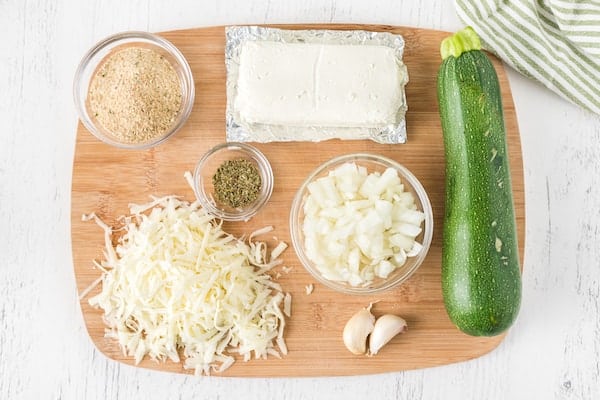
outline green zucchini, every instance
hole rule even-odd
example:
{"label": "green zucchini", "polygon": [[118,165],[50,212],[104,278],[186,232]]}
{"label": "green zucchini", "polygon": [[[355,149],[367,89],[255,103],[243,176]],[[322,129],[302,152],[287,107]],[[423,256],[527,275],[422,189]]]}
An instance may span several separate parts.
{"label": "green zucchini", "polygon": [[442,60],[437,79],[438,102],[442,126],[445,156],[445,207],[442,250],[442,291],[446,309],[451,320],[461,331],[474,336],[493,336],[501,333],[511,326],[519,311],[521,299],[521,274],[519,260],[518,243],[502,104],[497,74],[489,58],[481,49],[479,37],[471,28],[467,28],[443,40],[441,47]]}

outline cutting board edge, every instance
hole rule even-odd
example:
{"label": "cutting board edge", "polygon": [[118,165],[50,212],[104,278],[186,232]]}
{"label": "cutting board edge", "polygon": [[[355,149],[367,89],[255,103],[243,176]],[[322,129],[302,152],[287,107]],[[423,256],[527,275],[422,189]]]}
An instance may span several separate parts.
{"label": "cutting board edge", "polygon": [[[506,332],[495,337],[492,345],[486,348],[486,351],[467,356],[461,356],[449,361],[440,359],[418,366],[400,369],[392,368],[384,369],[376,371],[372,371],[352,373],[329,373],[331,370],[308,369],[309,373],[300,375],[294,374],[279,373],[268,376],[248,373],[240,374],[238,369],[231,368],[221,373],[214,373],[210,375],[214,377],[251,379],[273,378],[278,379],[303,378],[333,378],[371,376],[399,373],[406,371],[411,371],[422,370],[464,363],[487,356],[494,352],[504,341],[508,332]],[[152,371],[157,371],[167,373],[173,373],[194,376],[194,371],[190,369],[184,369],[181,363],[176,363],[169,360],[164,362],[158,362],[146,359],[141,363],[136,365],[132,358],[112,357],[104,350],[100,342],[100,338],[94,338],[90,333],[86,323],[86,332],[87,336],[92,343],[96,351],[108,360],[114,362],[131,367]],[[268,363],[269,359],[258,361]],[[243,361],[236,361],[236,363],[243,363]]]}
{"label": "cutting board edge", "polygon": [[[396,32],[409,30],[414,31],[423,31],[443,33],[447,31],[405,26],[397,26],[385,24],[362,24],[352,23],[348,24],[340,23],[333,24],[319,23],[312,23],[308,24],[274,24],[262,25],[287,29],[341,29],[345,30],[358,29]],[[273,377],[303,377],[336,376],[377,375],[377,374],[419,369],[458,363],[478,358],[495,350],[504,340],[506,335],[502,335],[493,345],[487,346],[485,351],[471,357],[464,357],[454,361],[447,362],[443,360],[437,360],[437,362],[412,368],[394,369],[356,374],[339,374],[329,375],[317,374],[287,375],[273,375]],[[89,330],[88,319],[82,308],[87,333],[95,347],[105,356],[110,359],[131,366],[136,366],[132,361],[112,357],[103,350],[101,340],[92,336]],[[157,32],[161,35],[177,35],[192,31],[207,29],[225,29],[228,25],[216,25],[196,28],[181,29]],[[516,136],[519,141],[517,145],[520,153],[521,165],[519,166],[521,179],[525,179],[522,164],[522,150],[518,125],[515,114],[515,128],[517,132]],[[80,135],[87,133],[81,122],[78,122],[76,140],[74,166],[75,166]],[[188,373],[188,371],[174,371],[166,370],[159,365],[137,365],[137,367],[170,372]],[[514,103],[510,86],[508,86],[510,97],[503,92],[503,104],[510,103],[510,108],[514,111]],[[264,377],[264,375],[255,375],[233,374],[226,373],[214,375],[216,376],[233,377]],[[523,235],[523,243],[519,250],[522,268],[524,259],[525,234]],[[76,215],[72,206],[71,226],[75,220],[80,220],[81,215]],[[81,293],[81,283],[77,280],[77,290]],[[80,305],[83,306],[89,295],[85,298],[80,300]],[[523,205],[523,219],[525,222],[525,209]],[[72,193],[75,187],[72,181],[71,187]],[[76,250],[73,246],[72,250],[73,256]],[[71,240],[73,240],[73,233],[71,229]],[[500,74],[506,74],[503,69]]]}

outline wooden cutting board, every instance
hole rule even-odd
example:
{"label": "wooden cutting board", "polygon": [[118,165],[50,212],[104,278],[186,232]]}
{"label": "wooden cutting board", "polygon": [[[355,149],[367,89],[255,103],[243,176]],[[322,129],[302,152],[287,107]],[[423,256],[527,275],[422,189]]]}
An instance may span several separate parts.
{"label": "wooden cutting board", "polygon": [[[317,143],[274,143],[256,145],[271,161],[275,177],[275,188],[268,206],[248,223],[224,223],[224,229],[237,235],[268,225],[275,226],[274,235],[290,244],[283,257],[292,272],[282,274],[279,280],[284,290],[293,296],[293,314],[286,327],[286,339],[290,353],[281,359],[239,361],[221,375],[266,377],[281,376],[327,376],[369,374],[429,367],[472,359],[491,351],[503,340],[503,336],[488,338],[469,337],[451,325],[444,308],[440,284],[442,218],[444,210],[444,155],[436,95],[436,74],[440,63],[439,44],[448,33],[430,30],[376,25],[293,25],[279,27],[291,29],[361,29],[402,34],[406,40],[405,59],[410,78],[406,91],[409,108],[407,115],[408,143],[399,145],[383,145],[368,141],[333,141]],[[335,156],[352,152],[372,152],[392,158],[409,168],[420,179],[429,195],[433,207],[435,228],[431,248],[423,265],[404,285],[381,294],[357,296],[339,294],[318,283],[304,270],[291,246],[288,218],[293,195],[305,177],[321,163]],[[212,27],[161,33],[181,50],[192,68],[196,87],[196,97],[192,115],[183,129],[165,143],[153,149],[141,151],[115,149],[98,141],[80,123],[78,127],[72,181],[72,243],[75,275],[79,292],[84,291],[101,273],[93,267],[92,260],[102,258],[103,233],[94,222],[82,222],[81,215],[94,211],[107,223],[114,224],[118,216],[127,213],[129,203],[144,203],[153,195],[179,194],[192,202],[194,195],[183,178],[184,171],[192,171],[201,155],[214,145],[225,141],[225,103],[224,27]],[[341,337],[344,324],[356,311],[374,301],[373,314],[394,313],[403,316],[409,324],[408,332],[395,338],[375,357],[355,356],[345,349]],[[509,84],[501,63],[492,58],[500,79],[508,138],[521,261],[523,257],[525,229],[523,173],[519,132]],[[124,356],[116,341],[105,338],[101,312],[89,306],[88,297],[100,291],[99,286],[80,302],[88,333],[100,352],[112,359],[133,365],[132,359]],[[144,360],[139,367],[182,373],[192,373],[176,363]],[[304,287],[314,283],[314,293],[307,295]]]}

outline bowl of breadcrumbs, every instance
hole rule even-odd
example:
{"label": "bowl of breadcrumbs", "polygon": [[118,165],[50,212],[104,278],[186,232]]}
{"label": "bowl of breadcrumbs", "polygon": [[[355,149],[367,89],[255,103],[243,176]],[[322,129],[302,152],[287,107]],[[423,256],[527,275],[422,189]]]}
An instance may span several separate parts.
{"label": "bowl of breadcrumbs", "polygon": [[122,148],[145,149],[158,145],[178,131],[185,123],[191,112],[194,100],[194,83],[190,67],[183,55],[173,44],[161,37],[147,32],[125,32],[108,37],[93,47],[83,58],[77,70],[73,87],[75,103],[84,126],[97,138],[108,144]]}

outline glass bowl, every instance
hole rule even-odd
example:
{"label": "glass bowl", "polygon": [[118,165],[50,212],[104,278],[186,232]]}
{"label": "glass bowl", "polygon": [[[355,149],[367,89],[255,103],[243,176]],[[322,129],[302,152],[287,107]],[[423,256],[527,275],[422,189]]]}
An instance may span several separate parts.
{"label": "glass bowl", "polygon": [[[253,217],[268,201],[272,193],[274,180],[271,166],[268,160],[259,150],[252,146],[244,143],[230,142],[217,145],[208,151],[197,163],[193,177],[194,190],[197,198],[206,211],[223,220],[230,221],[246,221]],[[243,160],[253,166],[260,177],[260,187],[254,200],[241,206],[233,206],[219,199],[213,178],[220,167],[239,160]],[[239,182],[236,177],[235,182]]]}
{"label": "glass bowl", "polygon": [[[160,144],[176,132],[184,125],[190,114],[193,106],[195,93],[194,82],[190,67],[183,55],[172,43],[161,37],[150,33],[137,31],[131,31],[113,35],[99,42],[85,55],[80,63],[76,72],[73,87],[74,101],[80,118],[84,125],[92,134],[105,143],[121,148],[136,149],[146,149]],[[177,113],[167,129],[155,135],[154,133],[146,140],[130,140],[124,139],[114,134],[103,126],[91,110],[88,95],[91,83],[96,74],[109,58],[118,52],[132,47],[153,50],[169,62],[175,71],[179,81],[181,93],[181,103]]]}
{"label": "glass bowl", "polygon": [[[298,257],[305,269],[318,281],[328,287],[337,291],[348,294],[369,294],[378,293],[392,288],[406,281],[419,267],[426,257],[431,243],[433,231],[433,216],[430,201],[423,187],[417,178],[405,167],[393,160],[379,155],[361,153],[344,155],[331,159],[320,166],[309,175],[298,190],[293,200],[290,215],[290,231],[292,243]],[[303,230],[305,204],[309,193],[309,185],[346,163],[354,163],[359,167],[365,167],[368,174],[376,172],[382,173],[388,168],[395,169],[404,187],[404,191],[412,193],[416,208],[424,213],[424,220],[421,224],[421,231],[415,240],[423,245],[421,249],[415,256],[408,257],[403,265],[398,267],[385,278],[375,277],[370,283],[354,286],[346,281],[338,281],[326,278],[322,273],[319,268],[307,255],[305,238]],[[345,242],[347,246],[358,248],[358,244]]]}

